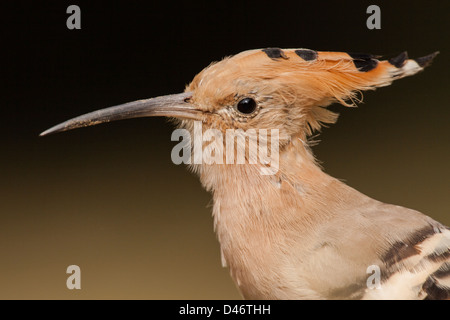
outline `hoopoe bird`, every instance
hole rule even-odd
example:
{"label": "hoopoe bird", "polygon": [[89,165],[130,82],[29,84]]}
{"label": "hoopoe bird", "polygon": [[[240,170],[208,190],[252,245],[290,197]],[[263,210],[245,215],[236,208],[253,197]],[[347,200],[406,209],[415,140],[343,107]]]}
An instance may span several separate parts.
{"label": "hoopoe bird", "polygon": [[[279,134],[279,168],[272,174],[261,174],[262,164],[191,163],[190,167],[199,175],[202,185],[212,193],[214,225],[220,245],[223,265],[229,267],[231,276],[245,299],[450,299],[450,229],[418,211],[380,202],[365,195],[323,172],[314,158],[307,139],[325,124],[335,123],[338,115],[325,108],[336,101],[346,106],[353,105],[361,91],[389,85],[394,80],[415,74],[431,63],[437,52],[417,59],[409,59],[406,52],[388,60],[379,60],[379,56],[338,52],[326,52],[303,49],[266,48],[246,51],[212,64],[198,74],[182,93],[142,100],[104,109],[74,118],[45,131],[41,135],[122,119],[139,117],[164,116],[177,119],[179,127],[193,133],[195,120],[202,123],[202,130],[215,129],[223,133],[228,129],[277,129]],[[368,282],[370,266],[379,270],[379,285],[375,288],[370,287]]]}

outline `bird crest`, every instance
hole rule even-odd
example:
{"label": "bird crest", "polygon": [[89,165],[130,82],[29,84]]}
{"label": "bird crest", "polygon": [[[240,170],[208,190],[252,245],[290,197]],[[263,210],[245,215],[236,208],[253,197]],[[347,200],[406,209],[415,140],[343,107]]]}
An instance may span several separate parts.
{"label": "bird crest", "polygon": [[[416,59],[409,59],[406,52],[387,60],[379,60],[380,56],[370,54],[318,51],[307,49],[289,49],[267,48],[246,51],[212,64],[196,76],[186,90],[193,92],[193,100],[211,111],[226,105],[232,105],[244,97],[249,96],[259,99],[259,105],[266,106],[261,112],[267,112],[276,108],[288,114],[290,120],[297,120],[304,125],[302,129],[310,135],[313,131],[320,130],[322,125],[336,122],[337,114],[325,108],[335,101],[345,106],[353,106],[360,101],[358,94],[365,90],[372,90],[378,87],[390,85],[392,81],[417,73],[430,64],[438,52]],[[250,122],[250,116],[237,121]]]}

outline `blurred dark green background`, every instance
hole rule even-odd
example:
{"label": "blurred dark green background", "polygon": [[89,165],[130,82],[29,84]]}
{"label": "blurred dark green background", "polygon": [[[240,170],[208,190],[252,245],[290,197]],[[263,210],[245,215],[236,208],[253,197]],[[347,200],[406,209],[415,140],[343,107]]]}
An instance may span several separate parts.
{"label": "blurred dark green background", "polygon": [[[364,102],[357,109],[331,106],[342,114],[337,124],[323,131],[314,150],[327,172],[366,194],[379,200],[417,209],[450,226],[449,78],[449,1],[342,1],[328,2],[308,1],[235,3],[206,1],[196,2],[129,2],[115,3],[84,1],[51,1],[27,2],[1,3],[1,66],[2,92],[0,138],[0,299],[117,299],[223,299],[241,298],[227,272],[221,267],[219,248],[213,230],[209,194],[202,189],[196,176],[170,161],[172,124],[157,118],[128,120],[41,138],[37,135],[52,125],[95,109],[143,98],[181,92],[194,75],[211,62],[247,49],[270,47],[363,52],[392,56],[407,49],[412,58],[438,51],[442,52],[425,72],[364,95]],[[82,274],[82,290],[66,289],[66,267],[72,264],[80,265]],[[71,3],[81,6],[82,30],[66,29],[66,9]],[[368,30],[366,9],[372,3],[381,7],[382,30]]]}

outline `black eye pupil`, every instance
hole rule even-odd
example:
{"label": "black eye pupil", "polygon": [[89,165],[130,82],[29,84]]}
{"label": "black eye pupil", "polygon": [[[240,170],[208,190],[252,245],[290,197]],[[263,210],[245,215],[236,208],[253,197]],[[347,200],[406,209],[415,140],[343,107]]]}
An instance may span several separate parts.
{"label": "black eye pupil", "polygon": [[245,98],[238,102],[237,106],[237,110],[242,113],[245,114],[250,114],[255,111],[257,106],[255,100],[251,98]]}

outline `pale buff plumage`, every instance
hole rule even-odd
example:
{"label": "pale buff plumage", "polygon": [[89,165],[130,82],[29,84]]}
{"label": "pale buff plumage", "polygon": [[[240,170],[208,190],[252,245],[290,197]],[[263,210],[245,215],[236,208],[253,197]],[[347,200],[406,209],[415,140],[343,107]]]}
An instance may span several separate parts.
{"label": "pale buff plumage", "polygon": [[[213,194],[214,206],[213,211],[215,227],[221,248],[223,263],[229,267],[233,278],[245,299],[443,299],[449,297],[449,261],[450,231],[439,223],[416,211],[373,200],[323,172],[316,162],[308,145],[308,136],[323,124],[336,122],[337,116],[324,107],[336,101],[345,105],[353,105],[361,91],[388,85],[395,79],[417,73],[431,61],[435,54],[414,60],[408,58],[403,54],[389,61],[378,61],[375,56],[332,52],[272,48],[244,52],[211,65],[196,76],[184,94],[141,101],[78,117],[48,130],[43,134],[128,117],[163,115],[180,118],[180,127],[193,131],[193,119],[203,120],[203,130],[214,128],[223,132],[227,129],[280,129],[280,161],[278,173],[271,175],[261,175],[259,165],[239,165],[199,164],[190,166],[199,174],[203,186]],[[375,290],[367,287],[367,268],[374,265],[381,269],[381,287]],[[251,115],[240,114],[234,106],[246,96],[256,100],[257,108]]]}

